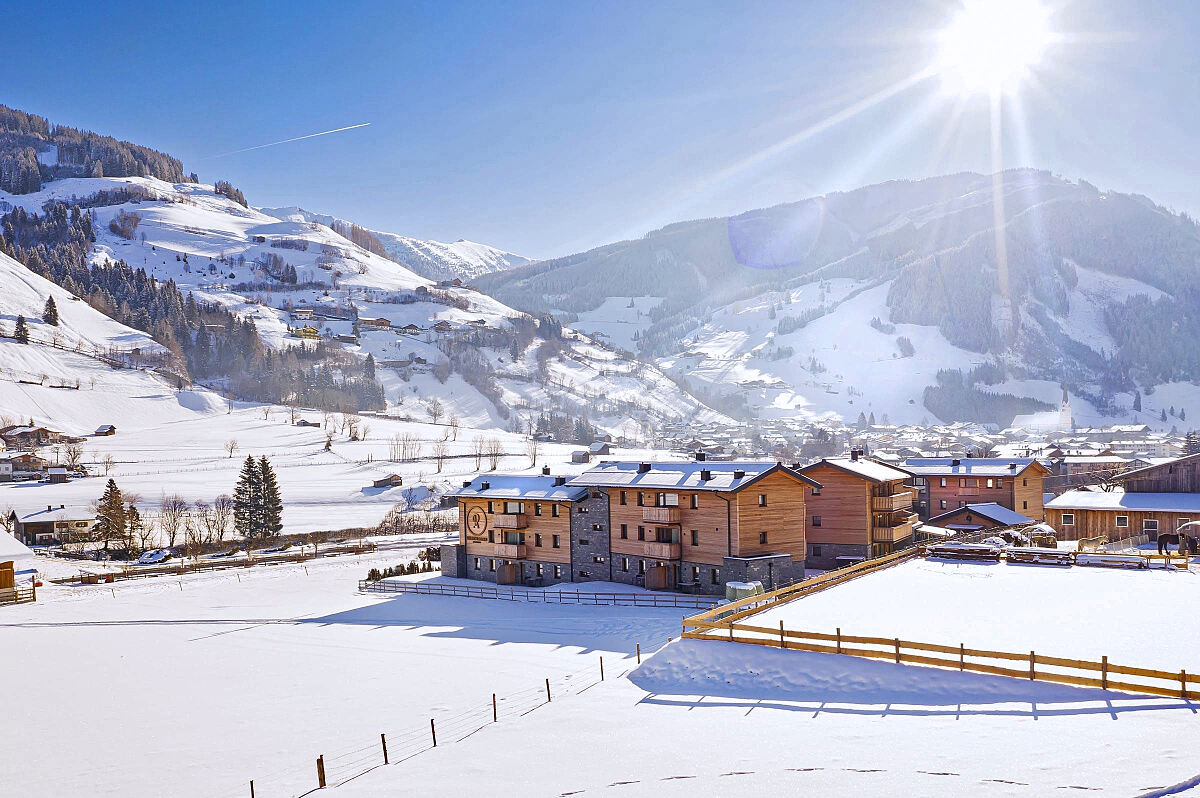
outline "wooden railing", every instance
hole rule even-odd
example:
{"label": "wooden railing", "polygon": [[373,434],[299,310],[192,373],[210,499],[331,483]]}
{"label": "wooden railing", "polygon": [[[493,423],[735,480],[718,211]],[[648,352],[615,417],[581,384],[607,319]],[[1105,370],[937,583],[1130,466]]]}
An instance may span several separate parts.
{"label": "wooden railing", "polygon": [[377,581],[359,581],[359,590],[365,592],[398,594],[403,593],[542,603],[679,608],[694,609],[711,607],[721,599],[716,596],[688,595],[670,593],[630,592],[610,592],[598,593],[563,591],[513,589],[483,585],[469,585],[394,581],[389,579]]}
{"label": "wooden railing", "polygon": [[[833,634],[785,629],[782,620],[778,629],[726,621],[701,620],[712,611],[683,620],[683,637],[691,639],[729,641],[794,650],[887,660],[900,664],[922,665],[1064,684],[1187,699],[1200,699],[1200,690],[1188,688],[1200,684],[1200,674],[1184,670],[1168,671],[1112,664],[1105,655],[1098,662],[1029,653],[1018,653],[909,641],[898,638],[846,635],[839,629]],[[1136,677],[1142,681],[1116,680],[1114,675]],[[1021,662],[1021,667],[1010,667]]]}
{"label": "wooden railing", "polygon": [[0,605],[26,603],[36,601],[36,589],[31,585],[27,587],[0,588]]}
{"label": "wooden railing", "polygon": [[895,510],[910,509],[916,497],[915,492],[906,491],[884,496],[872,495],[872,510],[879,512],[890,512]]}
{"label": "wooden railing", "polygon": [[510,514],[497,514],[492,516],[491,527],[498,529],[523,529],[528,527],[528,515],[524,513],[512,513]]}
{"label": "wooden railing", "polygon": [[660,507],[644,507],[642,514],[643,521],[649,523],[672,524],[680,522],[680,510],[678,506],[662,506]]}

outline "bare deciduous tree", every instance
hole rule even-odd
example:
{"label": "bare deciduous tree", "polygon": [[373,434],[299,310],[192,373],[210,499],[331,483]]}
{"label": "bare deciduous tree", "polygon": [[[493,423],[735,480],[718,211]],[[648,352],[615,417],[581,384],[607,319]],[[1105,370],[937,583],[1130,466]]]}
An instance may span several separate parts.
{"label": "bare deciduous tree", "polygon": [[389,459],[392,461],[398,461],[402,459],[402,437],[398,434],[393,434],[389,441]]}
{"label": "bare deciduous tree", "polygon": [[222,446],[227,453],[230,460],[239,448],[239,445],[236,439],[230,439]]}
{"label": "bare deciduous tree", "polygon": [[213,531],[216,542],[222,542],[230,526],[233,518],[234,501],[228,494],[223,494],[216,497],[213,503]]}
{"label": "bare deciduous tree", "polygon": [[101,462],[104,469],[105,476],[108,476],[111,470],[115,467],[116,461],[112,454],[105,454]]}
{"label": "bare deciduous tree", "polygon": [[494,437],[487,440],[487,454],[490,464],[490,469],[494,471],[498,468],[500,460],[503,455],[503,448],[500,440]]}
{"label": "bare deciduous tree", "polygon": [[540,443],[536,437],[531,437],[526,444],[526,453],[530,459],[530,466],[535,468],[541,450]]}
{"label": "bare deciduous tree", "polygon": [[63,454],[63,460],[65,465],[72,470],[77,469],[83,457],[84,450],[82,445],[78,443],[69,443],[64,447]]}
{"label": "bare deciduous tree", "polygon": [[452,440],[456,441],[460,426],[460,418],[456,415],[452,414],[448,419]]}
{"label": "bare deciduous tree", "polygon": [[472,442],[472,449],[475,459],[475,469],[478,471],[481,467],[483,458],[486,452],[486,441],[481,435],[477,435]]}
{"label": "bare deciduous tree", "polygon": [[184,526],[184,522],[189,510],[189,503],[178,494],[168,495],[164,492],[160,499],[159,525],[166,538],[169,547],[174,547]]}
{"label": "bare deciduous tree", "polygon": [[402,461],[412,461],[418,459],[421,453],[421,447],[419,439],[412,433],[406,432],[400,435],[401,453],[401,457]]}
{"label": "bare deciduous tree", "polygon": [[433,452],[433,456],[435,460],[436,468],[437,473],[441,473],[448,451],[445,441],[439,441],[434,445]]}
{"label": "bare deciduous tree", "polygon": [[433,424],[437,424],[440,419],[444,414],[444,407],[438,398],[434,397],[428,404],[426,410]]}

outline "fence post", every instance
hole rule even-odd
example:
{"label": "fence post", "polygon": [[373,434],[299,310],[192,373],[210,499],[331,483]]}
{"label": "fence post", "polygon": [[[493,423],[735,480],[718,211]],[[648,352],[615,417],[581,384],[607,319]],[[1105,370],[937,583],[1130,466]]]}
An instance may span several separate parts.
{"label": "fence post", "polygon": [[900,641],[898,637],[894,639],[895,653],[895,661],[897,664],[901,663]]}
{"label": "fence post", "polygon": [[434,719],[431,718],[430,721],[432,744],[433,747],[437,747],[436,731]]}
{"label": "fence post", "polygon": [[600,678],[603,682],[605,678],[604,669],[603,656],[600,656]]}
{"label": "fence post", "polygon": [[636,650],[637,664],[641,665],[640,643],[636,643]]}
{"label": "fence post", "polygon": [[251,798],[255,798],[255,793],[254,780],[250,780],[250,794]]}
{"label": "fence post", "polygon": [[784,621],[780,619],[780,645],[781,649],[786,648],[785,634],[784,629]]}
{"label": "fence post", "polygon": [[1035,652],[1031,650],[1030,654],[1029,665],[1029,679],[1034,681],[1035,677]]}
{"label": "fence post", "polygon": [[1186,700],[1187,696],[1187,691],[1186,687],[1187,681],[1187,675],[1186,670],[1181,670],[1180,674],[1181,688],[1181,698]]}
{"label": "fence post", "polygon": [[836,630],[836,653],[840,654],[842,653],[841,632],[840,626]]}
{"label": "fence post", "polygon": [[386,737],[385,733],[381,733],[381,740],[383,757],[383,761],[385,765],[389,765],[389,759],[387,746]]}
{"label": "fence post", "polygon": [[326,788],[326,779],[323,758],[323,754],[317,757],[316,763],[319,788]]}
{"label": "fence post", "polygon": [[498,710],[496,694],[494,692],[492,695],[493,722],[498,722]]}
{"label": "fence post", "polygon": [[1108,660],[1107,656],[1103,655],[1101,662],[1101,685],[1102,689],[1107,689],[1107,682]]}
{"label": "fence post", "polygon": [[960,642],[960,671],[963,671],[965,668],[965,645]]}

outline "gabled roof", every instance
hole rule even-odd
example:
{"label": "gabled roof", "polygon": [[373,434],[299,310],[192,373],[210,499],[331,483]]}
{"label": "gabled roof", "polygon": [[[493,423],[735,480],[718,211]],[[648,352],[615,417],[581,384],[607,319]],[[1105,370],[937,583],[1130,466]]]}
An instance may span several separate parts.
{"label": "gabled roof", "polygon": [[1075,489],[1062,494],[1044,505],[1046,509],[1068,510],[1091,510],[1169,512],[1200,513],[1200,493],[1134,492],[1126,492],[1119,490],[1103,491]]}
{"label": "gabled roof", "polygon": [[569,484],[555,485],[556,477],[548,475],[528,475],[489,474],[476,477],[471,483],[447,494],[457,498],[479,498],[505,500],[522,500],[573,501],[585,499],[588,494],[587,487]]}
{"label": "gabled roof", "polygon": [[[819,482],[777,462],[765,461],[659,461],[647,463],[649,470],[641,471],[642,463],[634,461],[604,461],[571,480],[572,485],[670,490],[677,489],[736,492],[773,473],[779,471],[814,487],[821,487]],[[709,479],[702,479],[703,472],[708,472]]]}
{"label": "gabled roof", "polygon": [[[903,468],[915,474],[925,476],[1011,476],[1022,473],[1031,468],[1036,468],[1047,474],[1051,473],[1036,458],[942,458],[908,458],[901,464]],[[954,465],[954,460],[958,460],[958,465]]]}
{"label": "gabled roof", "polygon": [[32,558],[34,555],[33,551],[18,541],[9,533],[0,530],[0,562],[6,562]]}
{"label": "gabled roof", "polygon": [[876,483],[908,478],[912,475],[908,472],[874,460],[861,457],[857,459],[847,458],[824,458],[801,469],[800,473],[806,473],[810,470],[823,465],[847,472],[871,482]]}
{"label": "gabled roof", "polygon": [[14,512],[22,524],[31,523],[42,523],[56,521],[96,521],[96,513],[86,508],[76,507],[65,507],[59,506],[21,513]]}
{"label": "gabled roof", "polygon": [[965,512],[969,512],[1005,526],[1011,526],[1019,524],[1031,523],[1036,520],[994,502],[969,504],[934,516],[929,519],[929,523],[933,524],[940,520]]}
{"label": "gabled roof", "polygon": [[1186,464],[1196,462],[1200,459],[1200,453],[1188,455],[1175,458],[1166,459],[1141,468],[1126,471],[1116,477],[1117,480],[1123,481],[1132,479],[1136,479],[1148,472],[1159,469],[1166,465]]}

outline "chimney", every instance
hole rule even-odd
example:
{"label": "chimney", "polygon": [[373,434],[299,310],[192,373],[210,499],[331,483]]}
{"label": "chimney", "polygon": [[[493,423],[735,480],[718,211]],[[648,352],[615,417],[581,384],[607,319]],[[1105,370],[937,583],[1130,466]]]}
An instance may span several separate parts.
{"label": "chimney", "polygon": [[733,479],[740,479],[745,477],[746,473],[743,469],[737,469],[733,471]]}
{"label": "chimney", "polygon": [[858,461],[861,452],[857,449],[852,449],[850,453],[850,457],[851,461]]}
{"label": "chimney", "polygon": [[797,471],[799,470],[804,466],[799,462],[793,462],[790,467],[791,469]]}
{"label": "chimney", "polygon": [[549,466],[547,465],[542,467],[542,474],[545,475],[550,475],[551,470]]}
{"label": "chimney", "polygon": [[1018,465],[1014,462],[1010,462],[1008,466],[1009,469],[1015,471]]}
{"label": "chimney", "polygon": [[60,504],[60,509],[65,509],[65,505],[64,504]]}
{"label": "chimney", "polygon": [[639,463],[638,469],[638,473],[648,473],[651,469],[651,464],[647,462]]}
{"label": "chimney", "polygon": [[700,462],[704,462],[706,459],[706,453],[702,450],[697,450],[694,455],[695,461]]}
{"label": "chimney", "polygon": [[480,489],[485,491],[490,489],[490,482],[486,481],[482,481],[484,482],[481,482]]}
{"label": "chimney", "polygon": [[566,477],[562,476],[558,476],[554,478],[554,486],[561,486],[566,484]]}
{"label": "chimney", "polygon": [[708,481],[712,479],[712,474],[711,470],[705,469],[700,471],[700,481]]}
{"label": "chimney", "polygon": [[957,467],[961,465],[961,460],[957,458],[953,458],[951,463],[953,467]]}
{"label": "chimney", "polygon": [[53,509],[52,505],[47,505],[47,512],[49,512],[53,510]]}
{"label": "chimney", "polygon": [[472,485],[472,480],[464,480],[462,484],[463,489],[464,488],[468,488]]}

